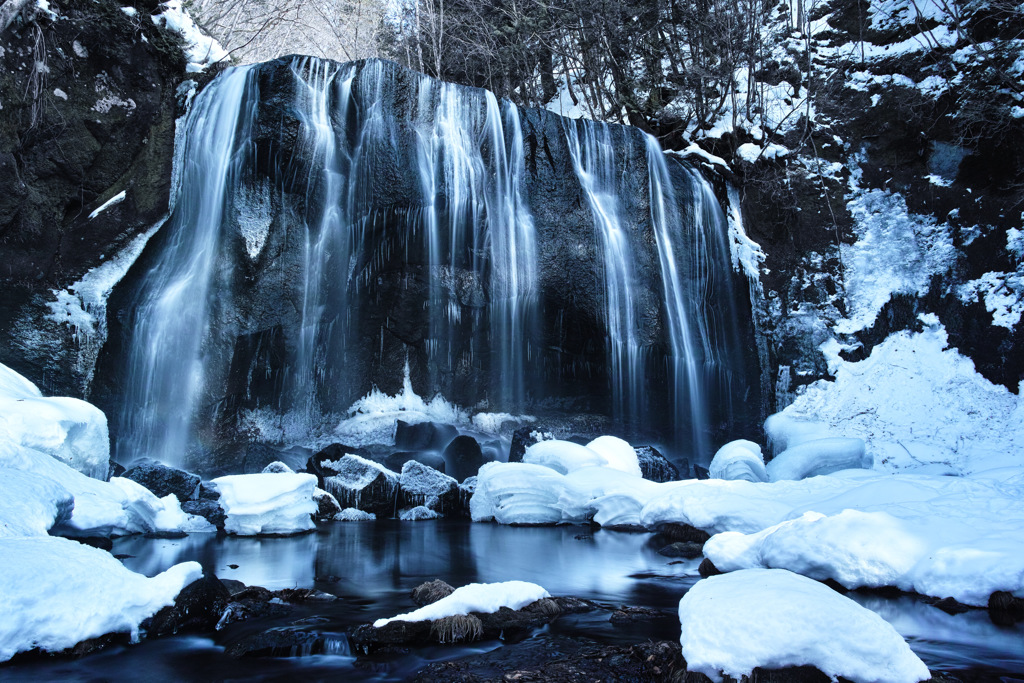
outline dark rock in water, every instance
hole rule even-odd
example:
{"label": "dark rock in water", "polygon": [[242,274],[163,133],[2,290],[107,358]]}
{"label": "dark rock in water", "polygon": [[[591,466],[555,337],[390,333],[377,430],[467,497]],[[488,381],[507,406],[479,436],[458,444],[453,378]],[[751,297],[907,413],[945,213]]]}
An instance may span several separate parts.
{"label": "dark rock in water", "polygon": [[657,553],[667,557],[676,558],[695,559],[702,556],[703,543],[690,541],[684,542],[676,542],[662,548]]}
{"label": "dark rock in water", "polygon": [[533,630],[549,623],[561,615],[589,611],[595,608],[594,603],[574,598],[546,598],[530,604],[519,610],[514,610],[504,607],[493,613],[471,613],[467,619],[415,622],[393,621],[380,628],[369,625],[358,626],[351,634],[353,650],[369,653],[396,646],[409,646],[448,642],[481,640],[501,637],[506,642],[519,640],[531,634]]}
{"label": "dark rock in water", "polygon": [[338,513],[343,510],[335,497],[323,489],[318,488],[314,490],[313,498],[319,508],[313,517],[318,520],[330,520]]}
{"label": "dark rock in water", "polygon": [[956,615],[971,611],[971,607],[952,598],[947,597],[931,603],[937,608],[951,615]]}
{"label": "dark rock in water", "polygon": [[513,433],[509,455],[508,462],[521,462],[527,448],[532,445],[540,441],[552,438],[552,435],[543,431],[540,427],[532,426],[518,428]]}
{"label": "dark rock in water", "polygon": [[661,483],[671,481],[676,481],[681,478],[679,470],[662,455],[658,450],[651,446],[642,446],[634,448],[644,478],[653,481]]}
{"label": "dark rock in water", "polygon": [[701,466],[694,464],[693,466],[695,478],[701,480],[706,480],[710,478],[709,470]]}
{"label": "dark rock in water", "polygon": [[712,536],[707,532],[687,524],[675,523],[663,523],[658,525],[656,530],[661,534],[674,542],[694,542],[702,545]]}
{"label": "dark rock in water", "polygon": [[468,478],[459,484],[458,497],[458,508],[455,513],[455,516],[471,519],[471,498],[475,492],[477,481],[477,477],[473,476]]}
{"label": "dark rock in water", "polygon": [[397,508],[399,487],[399,475],[379,464],[348,453],[339,460],[325,460],[320,463],[324,470],[329,476],[324,477],[323,489],[334,496],[342,508],[352,507],[375,514],[380,518],[393,517]]}
{"label": "dark rock in water", "polygon": [[996,591],[989,597],[988,610],[991,621],[996,625],[1009,627],[1024,620],[1024,598],[1015,597],[1012,593],[1005,591]]}
{"label": "dark rock in water", "polygon": [[480,445],[473,437],[465,435],[455,437],[444,450],[443,458],[451,467],[450,475],[460,482],[477,474],[480,468],[484,463],[484,459]]}
{"label": "dark rock in water", "polygon": [[136,461],[122,476],[142,485],[159,497],[163,497],[169,494],[173,494],[182,502],[194,498],[201,480],[200,476],[150,460]]}
{"label": "dark rock in water", "polygon": [[181,507],[184,512],[200,516],[204,518],[220,530],[224,529],[226,515],[218,502],[206,499],[182,502]]}
{"label": "dark rock in water", "polygon": [[280,461],[273,461],[265,466],[262,471],[262,473],[294,473],[294,470],[286,464]]}
{"label": "dark rock in water", "polygon": [[610,618],[610,622],[617,625],[626,625],[641,622],[645,622],[659,619],[672,618],[676,615],[670,610],[662,610],[644,607],[624,606],[612,613]]}
{"label": "dark rock in water", "polygon": [[430,451],[404,451],[393,453],[384,458],[383,463],[387,468],[399,473],[408,461],[416,461],[443,473],[446,471],[446,463],[444,458],[436,452]]}
{"label": "dark rock in water", "polygon": [[320,451],[308,458],[304,472],[316,475],[318,480],[318,486],[323,487],[324,477],[333,475],[333,472],[325,472],[322,463],[325,461],[336,461],[340,460],[347,454],[355,454],[357,449],[340,443],[335,443],[329,445]]}
{"label": "dark rock in water", "polygon": [[185,538],[189,535],[187,532],[179,530],[164,530],[160,531],[153,531],[143,534],[143,537],[149,539],[180,539]]}
{"label": "dark rock in water", "polygon": [[457,512],[459,501],[459,490],[458,483],[455,479],[444,474],[415,460],[410,460],[403,466],[400,478],[400,495],[402,507],[414,507],[423,506],[441,514]]}
{"label": "dark rock in water", "polygon": [[833,579],[829,578],[821,582],[830,588],[835,591],[841,594],[845,594],[849,592],[849,589]]}
{"label": "dark rock in water", "polygon": [[710,559],[705,558],[698,567],[698,572],[702,578],[719,575],[723,573],[712,563]]}
{"label": "dark rock in water", "polygon": [[424,583],[418,586],[411,591],[411,600],[419,607],[431,604],[451,594],[455,590],[452,586],[442,580],[437,579]]}
{"label": "dark rock in water", "polygon": [[108,480],[114,477],[121,477],[127,469],[120,464],[111,459],[110,461],[109,459],[107,480]]}
{"label": "dark rock in water", "polygon": [[227,646],[223,651],[227,656],[239,659],[243,657],[290,656],[307,656],[313,654],[322,654],[325,650],[323,636],[315,632],[293,627],[282,627],[251,634]]}
{"label": "dark rock in water", "polygon": [[185,631],[212,631],[220,620],[232,597],[226,586],[213,574],[204,574],[202,578],[185,587],[176,598],[174,604],[162,609],[149,619],[143,622],[142,627],[150,636],[168,635]]}
{"label": "dark rock in water", "polygon": [[556,683],[575,683],[581,681],[628,681],[632,683],[663,683],[671,680],[680,683],[699,683],[687,675],[679,643],[670,641],[648,642],[630,646],[606,645],[587,639],[543,634],[517,643],[507,643],[502,647],[483,654],[472,655],[455,660],[431,663],[420,670],[414,680],[418,683],[482,683],[486,681],[512,681]]}
{"label": "dark rock in water", "polygon": [[458,435],[458,431],[454,426],[430,422],[410,424],[398,419],[395,434],[395,447],[399,449],[419,451],[424,450],[442,450]]}

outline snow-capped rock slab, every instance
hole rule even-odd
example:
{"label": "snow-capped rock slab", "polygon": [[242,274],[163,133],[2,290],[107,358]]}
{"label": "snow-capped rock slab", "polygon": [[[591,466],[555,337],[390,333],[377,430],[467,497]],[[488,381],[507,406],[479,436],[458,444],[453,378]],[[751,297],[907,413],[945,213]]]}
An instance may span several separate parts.
{"label": "snow-capped rock slab", "polygon": [[325,460],[320,463],[324,473],[323,488],[334,496],[343,508],[353,507],[383,517],[391,517],[395,514],[399,484],[399,475],[380,464],[353,454],[347,454],[337,460]]}
{"label": "snow-capped rock slab", "polygon": [[172,603],[183,588],[202,576],[202,568],[196,561],[179,564],[152,578],[131,572],[107,552],[66,539],[44,536],[0,539],[0,604],[4,616],[0,621],[0,662],[8,660],[17,653],[37,649],[49,652],[58,652],[72,647],[82,641],[114,633],[127,633],[137,640],[141,622]]}
{"label": "snow-capped rock slab", "polygon": [[47,454],[92,478],[105,479],[108,471],[110,453],[107,419],[103,412],[94,406],[82,400],[64,397],[45,397],[33,383],[0,363],[0,438],[7,438],[21,445]]}
{"label": "snow-capped rock slab", "polygon": [[737,440],[726,444],[717,451],[709,466],[709,476],[712,478],[730,480],[741,480],[753,482],[763,482],[768,480],[768,475],[766,471],[760,446],[753,442],[746,440]]}
{"label": "snow-capped rock slab", "polygon": [[458,502],[458,481],[430,467],[415,460],[409,460],[403,465],[400,480],[401,495],[405,505],[415,508],[424,507],[441,514],[452,512],[456,509]]}
{"label": "snow-capped rock slab", "polygon": [[229,533],[241,535],[278,534],[292,534],[311,530],[315,526],[311,517],[319,509],[313,498],[317,480],[312,474],[260,473],[257,474],[231,475],[215,479],[211,482],[220,493],[219,503],[226,513],[225,530]]}
{"label": "snow-capped rock slab", "polygon": [[421,621],[431,621],[451,616],[464,615],[474,612],[481,613],[494,613],[504,606],[515,611],[551,595],[546,590],[537,584],[521,581],[508,581],[496,583],[475,583],[460,587],[446,597],[411,612],[389,618],[376,620],[372,625],[376,628],[381,628],[394,621],[416,622]]}
{"label": "snow-capped rock slab", "polygon": [[589,442],[586,447],[605,458],[608,467],[615,469],[637,476],[643,476],[635,449],[625,440],[612,436],[601,436]]}
{"label": "snow-capped rock slab", "polygon": [[810,665],[832,677],[842,677],[858,683],[914,683],[931,678],[929,670],[892,626],[876,614],[818,582],[784,570],[747,570],[701,580],[684,595],[679,604],[680,640],[689,671],[703,673],[719,682],[724,674],[736,679],[751,674],[755,668],[772,669]]}
{"label": "snow-capped rock slab", "polygon": [[608,466],[608,460],[601,454],[587,447],[569,441],[555,440],[546,440],[533,444],[526,449],[522,462],[528,464],[545,466],[561,474],[565,474],[583,467],[596,466]]}

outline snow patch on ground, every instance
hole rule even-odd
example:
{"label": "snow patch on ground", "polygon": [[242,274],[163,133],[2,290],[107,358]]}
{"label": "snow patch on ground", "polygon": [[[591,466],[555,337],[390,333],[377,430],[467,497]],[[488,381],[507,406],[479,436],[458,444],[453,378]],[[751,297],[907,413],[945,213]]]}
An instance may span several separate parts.
{"label": "snow patch on ground", "polygon": [[818,582],[782,570],[749,570],[701,580],[683,596],[678,610],[681,627],[680,640],[688,670],[705,674],[719,682],[724,674],[738,680],[758,667],[769,669],[808,665],[813,666],[834,679],[840,677],[859,683],[916,683],[931,677],[928,669],[893,628],[879,616]]}
{"label": "snow patch on ground", "polygon": [[509,581],[496,583],[475,583],[460,587],[446,597],[412,612],[385,619],[378,619],[372,624],[377,629],[395,621],[418,622],[416,621],[431,621],[450,616],[465,615],[472,612],[483,613],[495,613],[502,607],[518,610],[550,595],[546,590],[537,584],[521,581]]}
{"label": "snow patch on ground", "polygon": [[133,641],[138,639],[140,623],[173,602],[183,588],[201,577],[203,568],[196,561],[179,564],[152,578],[131,572],[107,552],[66,539],[42,536],[0,539],[0,601],[4,615],[0,622],[0,661],[6,661],[18,653],[38,648],[50,652],[65,650],[84,640],[112,633],[130,633]]}
{"label": "snow patch on ground", "polygon": [[938,464],[958,474],[1024,464],[1024,398],[990,382],[976,372],[973,362],[947,346],[947,335],[943,327],[936,324],[919,333],[899,332],[874,348],[868,358],[858,362],[847,362],[835,355],[828,360],[836,381],[815,381],[793,404],[767,422],[767,429],[774,439],[788,440],[799,431],[811,431],[814,437],[831,436],[863,439],[876,469],[894,471]]}
{"label": "snow patch on ground", "polygon": [[0,441],[8,440],[19,445],[45,453],[90,477],[106,478],[109,465],[109,440],[107,420],[103,412],[85,401],[64,397],[43,397],[36,386],[20,375],[0,363]]}

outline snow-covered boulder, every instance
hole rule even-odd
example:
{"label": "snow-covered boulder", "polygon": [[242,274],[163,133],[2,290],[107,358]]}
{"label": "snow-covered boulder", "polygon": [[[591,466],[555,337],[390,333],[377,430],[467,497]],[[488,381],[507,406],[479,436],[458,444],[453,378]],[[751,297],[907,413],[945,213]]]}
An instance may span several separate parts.
{"label": "snow-covered boulder", "polygon": [[808,441],[788,448],[773,459],[766,467],[768,477],[771,481],[792,480],[827,474],[849,469],[869,469],[873,460],[865,454],[865,442],[858,438],[845,438],[833,437]]}
{"label": "snow-covered boulder", "polygon": [[105,480],[108,471],[110,454],[107,419],[103,412],[91,404],[78,399],[62,397],[45,397],[33,383],[0,363],[0,439],[7,439],[22,446],[46,453],[90,477]]}
{"label": "snow-covered boulder", "polygon": [[273,461],[265,466],[262,471],[262,473],[294,473],[294,470],[285,463],[280,461]]}
{"label": "snow-covered boulder", "polygon": [[417,506],[400,511],[399,519],[403,521],[421,521],[441,518],[441,516],[438,512],[425,506]]}
{"label": "snow-covered boulder", "polygon": [[608,461],[603,455],[585,446],[568,441],[556,440],[546,440],[534,444],[526,449],[522,462],[528,464],[545,466],[561,474],[565,474],[583,467],[608,465]]}
{"label": "snow-covered boulder", "polygon": [[376,628],[381,628],[392,622],[399,621],[411,622],[436,620],[451,616],[464,615],[472,613],[493,613],[504,607],[514,610],[520,609],[541,599],[550,597],[549,593],[539,585],[522,581],[509,581],[500,583],[470,584],[456,589],[449,595],[414,611],[389,618],[376,620],[372,625]]}
{"label": "snow-covered boulder", "polygon": [[[993,593],[1002,591],[1024,596],[1024,509],[1019,503],[1024,494],[1024,476],[1008,479],[933,477],[918,475],[878,476],[853,481],[859,485],[842,493],[806,502],[788,512],[788,519],[753,533],[721,533],[708,540],[703,552],[720,571],[765,567],[787,569],[819,580],[832,579],[849,588],[890,586],[939,598],[950,597],[968,605],[985,606]],[[811,481],[827,480],[831,477],[819,477]]]}
{"label": "snow-covered boulder", "polygon": [[229,475],[211,481],[220,493],[219,503],[226,515],[225,530],[238,535],[278,534],[292,534],[310,530],[315,526],[312,519],[318,508],[313,499],[316,477],[310,474],[261,473],[257,474]]}
{"label": "snow-covered boulder", "polygon": [[32,472],[1,468],[0,473],[0,538],[24,536],[46,536],[52,527],[70,519],[74,505],[74,499],[71,493],[56,481]]}
{"label": "snow-covered boulder", "polygon": [[317,510],[315,514],[316,519],[321,520],[326,520],[333,519],[336,515],[342,511],[342,508],[334,496],[320,488],[314,488],[313,499],[317,506]]}
{"label": "snow-covered boulder", "polygon": [[589,442],[586,447],[602,456],[606,461],[607,467],[625,472],[629,474],[643,477],[635,449],[625,440],[612,436],[601,436]]}
{"label": "snow-covered boulder", "polygon": [[341,506],[354,508],[373,513],[379,517],[393,517],[396,511],[399,486],[399,475],[380,464],[353,454],[347,454],[338,460],[326,460],[321,463],[324,473],[324,489],[335,497]]}
{"label": "snow-covered boulder", "polygon": [[495,521],[502,524],[553,524],[563,521],[562,509],[559,502],[567,487],[564,475],[546,466],[522,462],[510,463],[487,463],[479,470],[475,491],[469,503],[472,521]]}
{"label": "snow-covered boulder", "polygon": [[3,617],[0,621],[0,662],[7,661],[17,653],[37,649],[48,652],[61,652],[85,640],[115,633],[127,633],[137,641],[140,623],[171,603],[183,588],[202,576],[202,568],[196,561],[179,564],[152,578],[131,572],[107,552],[66,539],[44,536],[0,538],[0,603],[3,607]]}
{"label": "snow-covered boulder", "polygon": [[[29,473],[43,480],[57,484],[75,498],[71,519],[61,520],[54,529],[55,533],[70,536],[113,536],[160,531],[200,531],[213,530],[204,520],[185,514],[173,494],[160,498],[137,483],[117,476],[108,482],[89,477],[44,453],[7,441],[0,440],[0,481],[4,480],[9,471]],[[47,497],[46,488],[34,487],[28,491],[11,487],[9,495],[23,497],[37,494]]]}
{"label": "snow-covered boulder", "polygon": [[746,440],[737,440],[726,444],[717,451],[710,464],[709,471],[710,478],[730,480],[743,480],[753,482],[761,482],[768,481],[768,475],[766,471],[760,446],[753,442]]}
{"label": "snow-covered boulder", "polygon": [[457,480],[415,460],[410,460],[403,465],[400,480],[401,497],[404,505],[410,507],[425,507],[442,514],[453,512],[457,509],[459,497],[458,484]]}
{"label": "snow-covered boulder", "polygon": [[354,508],[345,508],[335,515],[334,520],[337,521],[372,521],[376,519],[376,515]]}
{"label": "snow-covered boulder", "polygon": [[841,677],[859,683],[914,683],[931,678],[930,672],[891,625],[873,612],[816,581],[783,570],[748,570],[706,579],[699,582],[684,595],[679,604],[680,640],[689,671],[702,673],[717,681],[724,674],[736,679],[752,674],[754,668],[771,669],[810,665],[832,678]]}

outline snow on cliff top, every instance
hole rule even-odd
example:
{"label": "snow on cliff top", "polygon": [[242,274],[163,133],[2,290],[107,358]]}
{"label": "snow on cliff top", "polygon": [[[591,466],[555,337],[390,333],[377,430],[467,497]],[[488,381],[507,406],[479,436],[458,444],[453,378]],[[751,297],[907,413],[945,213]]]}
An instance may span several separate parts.
{"label": "snow on cliff top", "polygon": [[151,17],[154,23],[179,34],[185,42],[185,54],[188,61],[187,72],[203,72],[207,66],[229,59],[229,54],[215,39],[205,33],[197,26],[179,0],[169,0],[161,5],[163,12]]}

